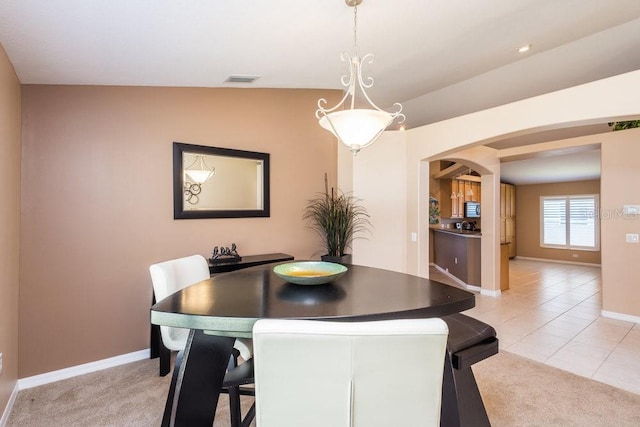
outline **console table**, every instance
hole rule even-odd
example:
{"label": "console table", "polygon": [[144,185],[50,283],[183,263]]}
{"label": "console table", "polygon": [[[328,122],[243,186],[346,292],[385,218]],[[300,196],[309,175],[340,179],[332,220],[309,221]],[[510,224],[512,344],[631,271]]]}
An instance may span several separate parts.
{"label": "console table", "polygon": [[282,253],[272,253],[268,254],[255,255],[247,256],[243,256],[240,261],[231,260],[213,264],[209,259],[209,268],[210,274],[214,274],[235,271],[241,269],[270,263],[294,260],[294,257],[290,255]]}

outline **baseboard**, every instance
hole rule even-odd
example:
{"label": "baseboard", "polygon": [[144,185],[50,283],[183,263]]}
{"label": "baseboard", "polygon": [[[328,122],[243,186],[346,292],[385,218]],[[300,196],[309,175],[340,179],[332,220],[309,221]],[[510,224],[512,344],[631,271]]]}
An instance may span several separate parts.
{"label": "baseboard", "polygon": [[496,297],[501,296],[501,292],[502,293],[500,289],[494,290],[480,289],[481,296],[482,295]]}
{"label": "baseboard", "polygon": [[613,312],[609,311],[601,310],[601,313],[602,317],[608,318],[640,324],[640,317],[621,313]]}
{"label": "baseboard", "polygon": [[487,290],[480,287],[481,286],[470,285],[461,280],[446,270],[435,264],[431,263],[430,265],[436,268],[440,272],[448,277],[457,283],[463,288],[472,292],[476,292],[482,295],[491,296],[495,297],[501,295],[501,290]]}
{"label": "baseboard", "polygon": [[150,354],[150,349],[146,349],[134,352],[75,366],[20,379],[17,381],[17,389],[22,390],[46,384],[105,369],[138,361],[149,358]]}
{"label": "baseboard", "polygon": [[515,259],[520,260],[524,260],[537,261],[554,263],[567,264],[585,266],[601,267],[601,264],[572,261],[568,261],[552,259],[538,258],[530,257],[516,256]]}
{"label": "baseboard", "polygon": [[463,281],[452,274],[448,271],[441,267],[435,264],[432,264],[437,270],[445,275],[454,281],[462,287],[466,289],[469,289],[470,285],[467,284]]}
{"label": "baseboard", "polygon": [[17,382],[13,390],[3,412],[2,417],[0,417],[0,427],[5,427],[16,399],[19,389]]}

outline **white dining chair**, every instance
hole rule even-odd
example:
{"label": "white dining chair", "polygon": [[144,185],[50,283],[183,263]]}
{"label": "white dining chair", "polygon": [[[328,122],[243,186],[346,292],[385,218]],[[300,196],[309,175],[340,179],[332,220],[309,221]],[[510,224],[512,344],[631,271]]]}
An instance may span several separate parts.
{"label": "white dining chair", "polygon": [[439,426],[440,418],[444,362],[448,331],[446,323],[440,319],[405,319],[364,322],[335,322],[304,320],[263,319],[256,322],[253,329],[256,417],[257,427],[311,427],[342,426],[348,427]]}
{"label": "white dining chair", "polygon": [[[155,299],[159,301],[176,292],[188,286],[210,278],[210,274],[207,260],[201,255],[193,255],[151,265],[149,269],[152,280]],[[161,348],[159,352],[160,362],[160,375],[165,376],[170,370],[171,351],[180,351],[184,349],[189,335],[189,329],[160,326]],[[228,381],[226,376],[223,385],[223,392],[229,393],[230,416],[231,426],[238,426],[250,423],[254,416],[254,407],[252,406],[246,415],[245,422],[242,418],[240,398],[241,394],[253,395],[253,389],[246,392],[241,391],[240,384],[247,384],[253,381],[250,374],[245,378],[235,378],[225,385]],[[252,340],[237,338],[234,343],[235,352],[230,360],[229,369],[238,366],[238,353],[246,362],[252,358]]]}
{"label": "white dining chair", "polygon": [[[190,285],[210,278],[209,267],[206,259],[201,255],[193,255],[150,265],[149,271],[151,275],[155,300],[159,301],[176,292]],[[160,375],[165,376],[170,370],[170,361],[166,360],[170,355],[170,351],[179,351],[185,348],[189,333],[188,329],[160,326],[160,332],[162,344],[168,351],[160,351]],[[252,358],[252,344],[250,339],[236,339],[233,347],[239,351],[241,357],[245,360]]]}

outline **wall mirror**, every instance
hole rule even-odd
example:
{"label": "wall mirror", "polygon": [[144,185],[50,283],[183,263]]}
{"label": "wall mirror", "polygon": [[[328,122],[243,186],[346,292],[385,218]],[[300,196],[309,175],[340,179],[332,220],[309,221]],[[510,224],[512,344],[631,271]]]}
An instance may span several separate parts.
{"label": "wall mirror", "polygon": [[174,219],[258,217],[270,217],[269,182],[269,154],[263,153],[188,144],[174,142],[173,147],[174,213]]}

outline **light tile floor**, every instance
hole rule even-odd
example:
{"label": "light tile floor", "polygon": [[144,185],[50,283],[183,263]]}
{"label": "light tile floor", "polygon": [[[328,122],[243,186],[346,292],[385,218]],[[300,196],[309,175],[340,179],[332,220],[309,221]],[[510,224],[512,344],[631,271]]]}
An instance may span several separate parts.
{"label": "light tile floor", "polygon": [[[514,259],[510,261],[510,288],[498,297],[476,295],[476,307],[464,313],[492,325],[497,331],[501,349],[635,393],[640,394],[640,324],[601,317],[601,272],[599,267]],[[432,267],[430,279],[456,285],[449,277]]]}

